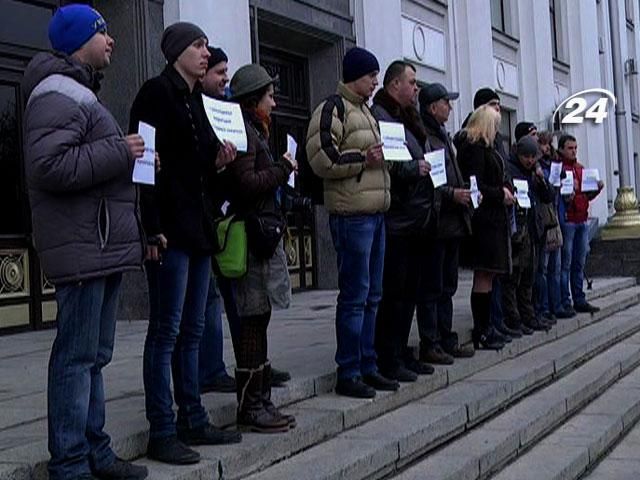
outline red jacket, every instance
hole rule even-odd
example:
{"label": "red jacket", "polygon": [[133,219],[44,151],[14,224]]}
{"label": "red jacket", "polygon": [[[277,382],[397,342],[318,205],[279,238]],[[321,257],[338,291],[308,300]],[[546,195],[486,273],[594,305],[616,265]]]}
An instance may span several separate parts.
{"label": "red jacket", "polygon": [[560,156],[563,163],[563,172],[569,171],[573,172],[575,197],[570,201],[565,199],[566,211],[566,221],[570,223],[582,223],[587,221],[588,217],[589,202],[597,196],[600,192],[592,192],[582,193],[581,189],[582,181],[582,177],[584,166],[577,161],[572,162]]}

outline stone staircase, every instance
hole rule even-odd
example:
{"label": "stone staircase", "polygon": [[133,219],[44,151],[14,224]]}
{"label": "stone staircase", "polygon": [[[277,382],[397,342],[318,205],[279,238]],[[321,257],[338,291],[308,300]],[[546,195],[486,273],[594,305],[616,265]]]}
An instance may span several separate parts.
{"label": "stone staircase", "polygon": [[[293,379],[285,389],[274,389],[274,401],[298,419],[298,427],[287,433],[274,435],[244,434],[243,443],[221,447],[198,447],[203,459],[198,465],[173,467],[141,458],[135,462],[148,466],[152,480],[186,479],[349,479],[382,478],[450,480],[457,479],[498,478],[502,480],[579,478],[601,458],[634,425],[640,414],[640,289],[634,279],[597,279],[587,298],[602,309],[595,315],[582,314],[570,320],[562,320],[550,331],[516,340],[500,352],[479,351],[472,359],[461,359],[449,367],[437,367],[434,375],[420,377],[418,382],[403,385],[397,393],[380,392],[374,400],[348,399],[331,393],[335,382],[334,363],[326,363],[323,374]],[[119,418],[109,426],[117,453],[126,458],[137,458],[145,453],[147,435],[143,399],[122,397],[109,402],[109,419]],[[38,442],[0,451],[0,480],[46,479],[46,446]],[[217,395],[206,400],[215,424],[232,425],[236,411],[233,395]],[[308,360],[302,350],[297,357],[303,363]]]}

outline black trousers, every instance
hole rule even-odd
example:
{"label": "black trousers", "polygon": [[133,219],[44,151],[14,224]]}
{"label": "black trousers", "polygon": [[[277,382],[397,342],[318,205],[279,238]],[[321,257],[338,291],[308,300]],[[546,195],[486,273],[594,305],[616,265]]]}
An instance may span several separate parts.
{"label": "black trousers", "polygon": [[417,301],[417,319],[421,343],[421,349],[426,349],[441,345],[446,351],[452,349],[458,342],[457,334],[452,331],[453,309],[453,297],[457,291],[460,242],[458,239],[452,239],[442,240],[438,239],[429,241],[424,247],[427,251],[421,270],[420,284]]}
{"label": "black trousers", "polygon": [[417,307],[418,328],[421,340],[421,346],[430,346],[437,343],[449,346],[457,344],[457,335],[451,331],[453,310],[452,298],[457,289],[459,241],[441,241],[418,236],[407,236],[395,235],[387,232],[383,284],[383,295],[376,321],[375,347],[378,358],[378,365],[381,371],[390,371],[403,364],[403,358],[409,337],[414,313]]}

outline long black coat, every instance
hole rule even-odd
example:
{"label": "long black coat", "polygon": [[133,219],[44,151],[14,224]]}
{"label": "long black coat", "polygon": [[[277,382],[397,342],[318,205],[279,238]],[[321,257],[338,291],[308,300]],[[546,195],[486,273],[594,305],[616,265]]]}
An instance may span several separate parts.
{"label": "long black coat", "polygon": [[458,150],[458,160],[465,181],[469,182],[470,176],[476,176],[478,187],[483,197],[480,206],[474,212],[472,219],[472,238],[466,243],[463,258],[468,259],[469,266],[474,269],[500,273],[510,273],[511,268],[510,247],[510,225],[507,208],[503,204],[504,197],[505,175],[503,164],[501,159],[493,146],[488,147],[482,142],[470,143],[464,132],[456,136],[456,146]]}

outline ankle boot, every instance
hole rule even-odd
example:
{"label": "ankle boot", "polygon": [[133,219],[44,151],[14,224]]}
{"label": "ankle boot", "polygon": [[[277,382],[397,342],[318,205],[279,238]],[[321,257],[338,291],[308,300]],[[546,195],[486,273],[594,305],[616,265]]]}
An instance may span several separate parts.
{"label": "ankle boot", "polygon": [[237,419],[237,423],[240,428],[261,433],[274,433],[285,432],[289,430],[289,424],[284,418],[276,416],[266,410],[263,404],[262,395],[263,374],[264,364],[259,367],[254,369],[236,369],[237,395],[238,402]]}
{"label": "ankle boot", "polygon": [[471,305],[474,327],[472,337],[475,349],[484,349],[499,350],[504,347],[504,343],[499,341],[496,337],[495,331],[490,324],[491,292],[483,293],[471,292]]}
{"label": "ankle boot", "polygon": [[282,413],[271,401],[272,368],[270,362],[264,364],[263,370],[262,391],[262,403],[265,409],[274,416],[282,418],[287,421],[289,428],[295,428],[296,424],[296,418],[292,415]]}

